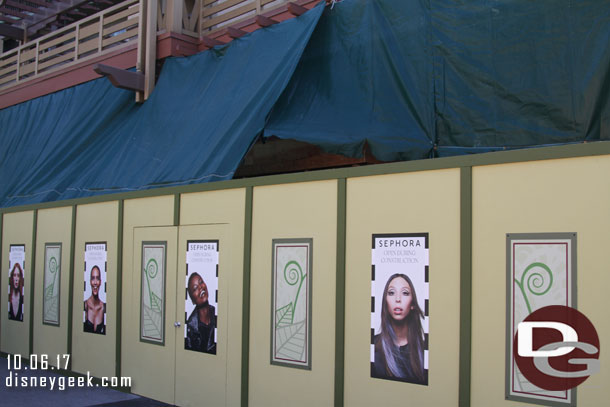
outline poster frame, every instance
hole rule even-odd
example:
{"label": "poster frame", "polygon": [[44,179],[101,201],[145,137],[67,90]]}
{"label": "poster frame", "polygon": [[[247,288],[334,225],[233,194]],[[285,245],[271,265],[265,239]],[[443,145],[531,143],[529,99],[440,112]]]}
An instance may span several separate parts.
{"label": "poster frame", "polygon": [[11,252],[14,247],[23,247],[24,257],[22,269],[23,276],[22,297],[23,295],[22,314],[22,319],[14,319],[8,318],[8,321],[20,322],[24,322],[25,316],[25,306],[26,302],[25,297],[26,290],[25,289],[27,253],[27,249],[26,244],[9,244],[9,261],[8,272],[9,278],[8,287],[9,291],[7,295],[7,313],[9,313],[10,307],[10,276],[12,271],[11,268]]}
{"label": "poster frame", "polygon": [[[430,326],[430,256],[430,232],[406,232],[404,233],[372,233],[371,240],[372,256],[376,247],[376,240],[387,238],[417,238],[424,239],[424,249],[428,250],[427,259],[427,264],[423,265],[424,269],[423,283],[428,285],[427,295],[423,300],[418,302],[423,304],[422,310],[425,318],[428,318],[428,332],[424,331],[424,349],[424,361],[427,353],[428,360],[430,356],[430,334],[429,330]],[[426,387],[430,385],[430,367],[424,368],[424,374],[425,378],[422,383],[398,378],[373,376],[373,362],[370,362],[371,366],[370,375],[371,379],[383,380],[418,385]],[[371,309],[370,318],[372,319],[375,312],[375,305],[376,301],[383,301],[383,299],[377,300],[373,292],[373,281],[377,281],[376,278],[379,274],[373,259],[371,257],[371,273],[370,277],[371,291]],[[370,347],[374,346],[374,341],[376,328],[371,326],[370,329]],[[372,348],[370,353],[373,354]]]}
{"label": "poster frame", "polygon": [[[43,288],[42,293],[43,297],[42,306],[42,324],[44,325],[60,327],[61,325],[61,279],[63,248],[61,242],[46,242],[44,248],[45,246],[44,258],[43,281]],[[57,321],[56,323],[49,321],[45,319],[45,312],[44,314],[46,300],[45,291],[45,284],[47,272],[48,262],[48,248],[55,247],[59,248],[58,271],[57,270],[56,280],[59,285],[58,291],[57,314]]]}
{"label": "poster frame", "polygon": [[[92,333],[98,335],[106,335],[107,333],[108,322],[107,319],[108,295],[107,287],[108,279],[108,245],[107,241],[94,241],[92,242],[85,242],[84,246],[83,257],[83,271],[84,269],[83,278],[83,294],[87,293],[86,292],[86,287],[87,281],[86,277],[87,271],[87,245],[104,245],[105,250],[106,254],[106,260],[104,263],[104,292],[106,298],[106,302],[104,304],[104,333]],[[83,317],[83,325],[86,320],[86,315],[84,312]],[[83,302],[87,300],[83,295]],[[83,328],[83,333],[91,333],[86,331],[85,332]]]}
{"label": "poster frame", "polygon": [[[215,277],[216,289],[214,294],[215,298],[215,325],[214,329],[215,347],[214,352],[208,352],[187,348],[185,343],[182,349],[186,351],[196,352],[196,353],[215,356],[218,355],[218,347],[219,341],[218,336],[219,332],[218,327],[220,295],[220,239],[190,239],[186,241],[186,260],[185,291],[184,326],[183,335],[185,342],[187,337],[187,328],[189,316],[190,316],[186,305],[188,301],[193,301],[189,298],[188,287],[188,281],[190,276],[188,259],[189,247],[192,244],[216,244],[217,261],[215,268]],[[208,289],[208,296],[209,294],[209,287]]]}
{"label": "poster frame", "polygon": [[[167,241],[142,241],[141,251],[140,284],[140,305],[139,313],[140,311],[139,338],[140,342],[163,346],[165,345],[166,328],[166,320],[167,280]],[[143,320],[143,313],[144,281],[144,275],[146,267],[144,262],[145,258],[145,249],[148,247],[162,247],[163,255],[162,265],[163,269],[163,300],[161,332],[161,340],[157,340],[153,338],[144,337],[142,332]]]}
{"label": "poster frame", "polygon": [[[313,272],[313,238],[273,238],[271,248],[271,288],[270,331],[270,364],[279,366],[305,370],[312,370],[312,320],[313,314],[312,310]],[[275,335],[276,325],[275,321],[276,293],[275,289],[276,281],[276,247],[283,244],[291,244],[289,245],[300,244],[307,245],[308,249],[307,259],[308,263],[305,279],[307,283],[307,305],[306,310],[307,316],[306,349],[307,355],[306,362],[302,363],[278,360],[274,353]]]}
{"label": "poster frame", "polygon": [[513,401],[553,407],[576,407],[577,403],[577,388],[570,389],[569,401],[565,402],[519,396],[511,394],[512,374],[512,368],[511,351],[513,344],[511,317],[511,309],[513,305],[512,297],[513,277],[512,270],[513,260],[511,252],[512,242],[518,240],[530,240],[534,241],[538,240],[542,241],[549,240],[569,240],[570,244],[569,255],[570,253],[569,270],[569,274],[566,283],[569,282],[571,289],[569,293],[570,297],[568,300],[570,307],[577,309],[577,233],[573,232],[557,232],[553,233],[506,233],[506,309],[505,358],[505,399]]}

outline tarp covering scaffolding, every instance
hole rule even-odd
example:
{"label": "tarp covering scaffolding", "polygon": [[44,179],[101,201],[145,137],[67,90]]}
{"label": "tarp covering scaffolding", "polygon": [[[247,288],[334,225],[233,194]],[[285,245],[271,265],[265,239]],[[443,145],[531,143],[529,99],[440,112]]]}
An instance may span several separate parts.
{"label": "tarp covering scaffolding", "polygon": [[407,160],[546,145],[610,139],[610,2],[606,0],[474,0],[462,3],[451,0],[345,0],[323,10],[323,4],[300,17],[261,30],[192,57],[167,60],[151,98],[141,106],[134,104],[132,92],[115,89],[103,78],[0,111],[0,206],[4,207],[117,192],[231,179],[242,158],[260,133],[317,144],[327,151],[354,157],[360,155],[366,142],[379,160]]}
{"label": "tarp covering scaffolding", "polygon": [[323,9],[321,4],[301,16],[255,32],[208,51],[186,58],[173,58],[166,61],[155,90],[148,101],[141,106],[135,105],[133,92],[113,88],[107,79],[100,79],[8,108],[0,111],[0,138],[2,142],[0,153],[0,206],[4,207],[119,192],[231,179],[235,170],[253,142],[262,131],[269,112],[290,79]]}
{"label": "tarp covering scaffolding", "polygon": [[289,85],[276,105],[264,134],[314,143],[328,151],[354,157],[360,156],[366,140],[377,158],[383,160],[405,160],[545,145],[610,139],[610,2],[606,0],[493,0],[456,1],[452,0],[346,0],[325,11]]}

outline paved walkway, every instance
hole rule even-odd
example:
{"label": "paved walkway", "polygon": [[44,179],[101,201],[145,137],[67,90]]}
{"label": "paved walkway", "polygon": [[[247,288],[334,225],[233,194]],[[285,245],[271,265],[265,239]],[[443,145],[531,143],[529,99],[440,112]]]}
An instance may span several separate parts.
{"label": "paved walkway", "polygon": [[[8,369],[8,362],[6,358],[0,358],[0,406],[20,407],[24,406],[33,407],[83,407],[87,406],[108,407],[167,407],[167,404],[111,389],[102,387],[68,387],[68,378],[50,371],[35,371],[23,368],[18,371]],[[37,381],[38,387],[21,387],[24,378],[30,383]],[[40,377],[44,377],[45,387],[41,386]],[[16,386],[16,379],[19,379],[20,386]]]}

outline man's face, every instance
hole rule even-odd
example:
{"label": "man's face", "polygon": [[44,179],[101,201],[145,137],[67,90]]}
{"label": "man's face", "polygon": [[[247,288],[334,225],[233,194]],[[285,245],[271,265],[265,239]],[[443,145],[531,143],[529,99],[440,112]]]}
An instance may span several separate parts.
{"label": "man's face", "polygon": [[203,280],[200,276],[196,275],[190,280],[188,288],[189,295],[193,303],[198,306],[206,304],[208,301],[208,291],[207,286]]}

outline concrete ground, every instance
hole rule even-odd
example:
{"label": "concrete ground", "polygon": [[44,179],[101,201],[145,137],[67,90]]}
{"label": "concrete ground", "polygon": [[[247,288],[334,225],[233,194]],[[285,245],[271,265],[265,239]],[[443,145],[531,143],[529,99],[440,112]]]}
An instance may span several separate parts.
{"label": "concrete ground", "polygon": [[[20,371],[8,370],[8,360],[3,356],[0,360],[0,406],[19,407],[23,406],[34,407],[83,407],[87,406],[110,407],[168,407],[169,405],[160,402],[135,395],[99,386],[93,387],[68,387],[68,378],[51,371],[46,371],[25,369],[25,364]],[[37,384],[36,387],[22,387],[24,377],[28,383],[33,383],[33,377]],[[45,382],[43,388],[41,380]]]}

